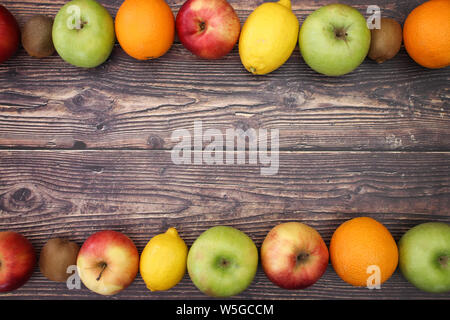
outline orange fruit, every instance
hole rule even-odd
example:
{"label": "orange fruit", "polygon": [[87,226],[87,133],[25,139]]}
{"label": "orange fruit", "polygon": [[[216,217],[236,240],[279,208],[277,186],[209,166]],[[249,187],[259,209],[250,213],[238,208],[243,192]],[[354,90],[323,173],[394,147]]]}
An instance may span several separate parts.
{"label": "orange fruit", "polygon": [[396,268],[398,263],[398,249],[395,241],[386,227],[374,219],[367,217],[359,217],[347,221],[338,227],[332,236],[329,249],[331,262],[337,274],[346,282],[354,286],[367,286],[368,279],[374,274],[372,265],[379,267],[379,276],[380,284],[384,283],[392,275]]}
{"label": "orange fruit", "polygon": [[431,0],[415,8],[408,16],[405,22],[403,30],[404,45],[411,58],[424,67],[435,69],[445,67],[450,65],[450,0]]}
{"label": "orange fruit", "polygon": [[117,39],[121,46],[127,54],[139,60],[155,59],[163,55],[169,50],[173,43],[175,34],[175,18],[168,4],[163,0],[125,0],[119,9],[116,16],[115,23],[115,28]]}

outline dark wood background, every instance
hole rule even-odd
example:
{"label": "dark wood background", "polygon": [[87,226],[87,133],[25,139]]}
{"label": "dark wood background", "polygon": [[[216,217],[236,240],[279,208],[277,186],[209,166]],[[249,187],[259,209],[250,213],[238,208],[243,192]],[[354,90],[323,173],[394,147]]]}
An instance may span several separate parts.
{"label": "dark wood background", "polygon": [[[367,60],[351,74],[336,78],[315,74],[302,60],[297,48],[287,63],[268,76],[254,76],[245,71],[240,62],[237,49],[220,61],[204,61],[193,56],[177,41],[165,56],[153,61],[139,62],[127,56],[117,44],[107,63],[94,69],[85,70],[70,66],[56,55],[40,60],[29,57],[22,48],[15,57],[0,65],[0,230],[15,230],[29,238],[38,252],[50,237],[67,237],[81,244],[91,233],[106,229],[121,231],[133,238],[140,252],[151,237],[175,225],[189,246],[207,228],[222,224],[234,226],[247,233],[260,246],[267,232],[276,224],[286,221],[300,221],[317,228],[328,244],[334,230],[345,220],[358,216],[370,216],[385,224],[397,240],[412,226],[427,221],[450,221],[450,69],[427,70],[414,63],[403,48],[396,58],[381,65]],[[172,132],[177,129],[193,129],[194,120],[203,120],[203,128],[280,129],[280,171],[276,176],[260,176],[259,166],[178,166],[171,163]],[[341,281],[331,267],[313,287],[299,291],[282,290],[271,284],[260,269],[251,287],[235,298],[260,299],[321,299],[328,298],[385,299],[450,299],[450,294],[432,294],[419,291],[405,280],[398,271],[378,291],[352,287]],[[36,268],[31,280],[17,291],[1,295],[0,299],[103,299],[86,289],[69,291],[64,285],[47,281]],[[128,289],[108,299],[206,299],[186,277],[171,291],[156,293],[147,291],[140,275]],[[65,1],[7,0],[2,2],[17,18],[21,26],[31,14],[55,15]],[[393,17],[402,23],[409,12],[423,1],[411,0],[385,1],[340,1],[353,5],[363,13],[369,4],[381,6],[383,16]],[[301,23],[308,14],[331,1],[293,0],[294,11]],[[262,0],[233,1],[232,2],[242,22]],[[103,1],[113,18],[122,0]],[[170,0],[169,4],[176,15],[184,0]]]}

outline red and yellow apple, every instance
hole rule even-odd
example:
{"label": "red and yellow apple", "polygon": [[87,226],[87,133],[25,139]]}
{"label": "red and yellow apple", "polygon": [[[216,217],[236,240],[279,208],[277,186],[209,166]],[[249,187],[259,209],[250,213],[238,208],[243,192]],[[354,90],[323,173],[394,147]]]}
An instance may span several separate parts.
{"label": "red and yellow apple", "polygon": [[138,251],[132,240],[122,233],[108,230],[109,231],[101,231],[94,234],[89,237],[82,246],[77,257],[77,267],[80,278],[85,286],[92,291],[102,295],[112,295],[117,293],[129,286],[133,281],[137,275],[139,264],[139,256]]}
{"label": "red and yellow apple", "polygon": [[27,282],[31,275],[36,262],[36,256],[32,244],[22,235],[15,232],[5,231],[7,232],[0,232],[0,292],[6,292],[14,290],[20,287]]}
{"label": "red and yellow apple", "polygon": [[296,222],[289,222],[277,225],[268,233],[262,245],[261,252],[261,260],[263,269],[269,279],[275,284],[282,288],[289,289],[303,289],[315,283],[324,273],[327,267],[329,259],[329,253],[326,245],[319,233],[313,228],[307,225]]}
{"label": "red and yellow apple", "polygon": [[20,29],[18,23],[14,17],[4,6],[0,5],[0,63],[4,62],[12,56],[17,50],[19,46],[20,40]]}
{"label": "red and yellow apple", "polygon": [[178,13],[176,19],[176,27],[179,39],[186,48],[194,54],[202,58],[209,59],[218,59],[229,53],[235,45],[238,39],[240,31],[240,21],[232,6],[225,0],[188,0],[183,4]]}

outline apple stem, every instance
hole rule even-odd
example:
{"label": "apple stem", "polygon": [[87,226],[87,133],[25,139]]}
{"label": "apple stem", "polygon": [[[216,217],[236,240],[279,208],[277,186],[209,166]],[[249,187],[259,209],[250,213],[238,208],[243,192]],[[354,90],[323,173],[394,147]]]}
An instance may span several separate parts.
{"label": "apple stem", "polygon": [[297,265],[302,264],[309,258],[309,254],[304,252],[303,252],[297,255]]}
{"label": "apple stem", "polygon": [[439,261],[440,263],[444,268],[447,267],[449,258],[448,256],[441,256],[440,258],[439,256]]}
{"label": "apple stem", "polygon": [[335,30],[335,34],[336,38],[344,40],[346,40],[347,34],[347,32],[345,28],[340,28]]}
{"label": "apple stem", "polygon": [[84,25],[88,23],[87,22],[80,20],[81,21],[77,24],[76,25],[75,29],[78,30],[79,30],[83,29]]}
{"label": "apple stem", "polygon": [[206,23],[204,21],[200,21],[199,26],[201,31],[204,31],[206,27]]}
{"label": "apple stem", "polygon": [[107,266],[107,265],[106,263],[102,263],[101,265],[102,269],[97,279],[95,280],[99,281],[103,273]]}

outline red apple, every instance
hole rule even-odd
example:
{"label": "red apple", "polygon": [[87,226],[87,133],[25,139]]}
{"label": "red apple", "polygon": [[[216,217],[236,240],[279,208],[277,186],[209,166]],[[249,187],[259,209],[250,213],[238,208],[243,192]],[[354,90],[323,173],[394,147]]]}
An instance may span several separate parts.
{"label": "red apple", "polygon": [[176,27],[179,39],[186,48],[194,54],[202,58],[209,59],[218,59],[229,53],[235,45],[238,39],[240,31],[240,21],[233,8],[226,0],[187,0],[180,9],[176,18]]}
{"label": "red apple", "polygon": [[33,272],[33,268],[36,262],[36,256],[32,245],[25,237],[18,233],[14,232],[10,232],[0,232],[0,292],[6,292],[14,290],[20,287],[27,282]]}
{"label": "red apple", "polygon": [[89,237],[82,246],[77,257],[77,267],[80,278],[86,287],[92,291],[104,295],[112,295],[117,293],[129,286],[133,281],[137,275],[139,264],[139,255],[135,245],[127,236],[119,232],[113,231],[102,231],[94,234]]}
{"label": "red apple", "polygon": [[281,288],[290,289],[303,289],[315,283],[324,273],[327,267],[329,259],[329,255],[327,247],[320,235],[315,229],[304,224],[296,222],[289,222],[287,223],[279,224],[270,231],[263,242],[261,250],[261,260],[263,269],[270,280]]}
{"label": "red apple", "polygon": [[12,14],[2,5],[0,5],[0,63],[4,62],[12,56],[17,50],[19,46],[20,40],[20,29],[18,24],[16,20]]}

